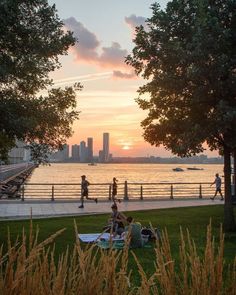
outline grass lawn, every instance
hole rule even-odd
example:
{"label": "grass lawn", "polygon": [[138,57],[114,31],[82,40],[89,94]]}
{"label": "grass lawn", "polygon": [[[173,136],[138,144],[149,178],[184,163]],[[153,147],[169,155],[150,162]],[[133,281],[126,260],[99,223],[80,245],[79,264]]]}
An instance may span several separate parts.
{"label": "grass lawn", "polygon": [[[200,207],[179,208],[167,209],[162,209],[145,211],[125,212],[126,216],[132,216],[144,226],[148,226],[150,222],[154,227],[158,227],[160,230],[167,229],[174,259],[178,260],[180,233],[180,226],[186,234],[186,229],[188,229],[197,246],[199,253],[204,253],[206,236],[206,228],[211,219],[213,232],[217,243],[220,230],[220,225],[223,220],[223,206],[204,206]],[[35,229],[39,226],[39,241],[42,241],[60,229],[67,228],[56,240],[56,245],[55,252],[57,256],[64,252],[68,246],[72,249],[75,241],[74,219],[76,222],[80,233],[92,233],[101,232],[103,227],[106,223],[110,215],[108,214],[74,217],[53,218],[33,220],[33,225]],[[0,221],[0,245],[4,243],[4,249],[6,249],[8,230],[11,236],[11,241],[14,242],[17,236],[20,236],[24,227],[26,234],[29,230],[29,221]],[[152,273],[154,269],[153,261],[154,249],[155,243],[150,243],[150,248],[134,249],[135,254],[137,255],[141,264],[144,268],[147,274]],[[236,252],[236,233],[229,233],[225,235],[225,261],[226,265],[233,262]],[[130,267],[135,269],[135,264],[131,255],[130,258]],[[236,207],[235,209],[235,217],[236,215]]]}

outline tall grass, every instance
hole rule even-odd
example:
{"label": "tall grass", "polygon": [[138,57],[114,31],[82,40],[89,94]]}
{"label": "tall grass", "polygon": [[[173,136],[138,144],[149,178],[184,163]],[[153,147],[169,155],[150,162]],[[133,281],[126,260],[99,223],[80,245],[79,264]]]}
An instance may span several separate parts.
{"label": "tall grass", "polygon": [[[224,237],[221,229],[219,242],[216,244],[209,225],[207,229],[207,236],[204,255],[199,255],[196,246],[189,233],[180,231],[179,261],[173,261],[167,230],[163,231],[161,242],[156,242],[154,257],[149,257],[155,264],[155,270],[153,274],[147,275],[135,254],[130,250],[127,243],[123,250],[102,250],[95,245],[81,247],[75,223],[75,243],[73,251],[66,250],[61,255],[57,263],[55,263],[54,254],[55,245],[52,244],[54,240],[63,230],[58,231],[43,242],[38,243],[38,229],[34,234],[31,220],[30,232],[28,239],[23,231],[22,236],[12,245],[9,237],[7,253],[3,253],[2,247],[0,253],[0,294],[22,295],[29,294],[36,295],[40,294],[71,295],[76,294],[85,295],[100,294],[104,295],[133,294],[147,295],[152,294],[213,294],[236,294],[236,257],[229,268],[224,267]],[[140,283],[135,286],[132,280],[132,271],[128,268],[129,254],[134,256],[140,276]]]}

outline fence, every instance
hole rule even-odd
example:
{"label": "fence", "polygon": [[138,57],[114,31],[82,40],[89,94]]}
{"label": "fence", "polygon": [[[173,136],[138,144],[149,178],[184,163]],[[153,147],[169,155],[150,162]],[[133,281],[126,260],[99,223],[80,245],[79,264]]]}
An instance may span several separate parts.
{"label": "fence", "polygon": [[[210,183],[138,183],[130,183],[126,181],[123,183],[119,183],[117,197],[121,199],[128,200],[141,199],[139,200],[166,199],[196,198],[208,198],[214,195],[215,188],[210,186]],[[80,198],[81,190],[81,183],[75,183],[26,183],[21,188],[21,198],[23,202],[26,199],[39,199],[63,200],[77,199]],[[104,200],[111,199],[112,185],[109,183],[94,183],[89,185],[89,196]]]}

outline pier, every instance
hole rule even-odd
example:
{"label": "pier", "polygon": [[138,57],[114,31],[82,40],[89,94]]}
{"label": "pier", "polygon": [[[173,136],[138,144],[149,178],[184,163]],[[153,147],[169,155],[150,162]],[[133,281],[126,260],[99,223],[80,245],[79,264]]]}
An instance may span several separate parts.
{"label": "pier", "polygon": [[10,198],[19,198],[21,197],[21,193],[22,187],[25,182],[32,172],[35,169],[36,165],[32,163],[18,163],[20,164],[5,165],[1,165],[0,168],[0,197],[1,199]]}

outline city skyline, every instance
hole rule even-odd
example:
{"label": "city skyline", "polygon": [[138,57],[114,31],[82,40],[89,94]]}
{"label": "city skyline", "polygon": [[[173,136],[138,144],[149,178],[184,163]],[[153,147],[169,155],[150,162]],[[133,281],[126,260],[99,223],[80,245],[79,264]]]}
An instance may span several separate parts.
{"label": "city skyline", "polygon": [[110,153],[110,145],[109,140],[110,138],[109,133],[105,132],[103,134],[103,141],[102,148],[103,149],[99,150],[98,155],[94,155],[93,144],[93,138],[91,137],[87,137],[87,145],[85,141],[85,140],[80,141],[80,143],[73,144],[70,149],[70,145],[66,144],[64,146],[62,150],[57,152],[53,154],[51,158],[61,160],[65,160],[71,158],[72,161],[78,162],[78,161],[83,163],[86,162],[90,162],[90,163],[94,162],[94,158],[97,158],[99,162],[105,163],[110,161],[112,157]]}
{"label": "city skyline", "polygon": [[[63,87],[80,81],[83,86],[83,90],[77,94],[79,116],[79,120],[73,123],[74,135],[66,142],[71,145],[78,143],[89,135],[94,139],[93,151],[98,155],[102,142],[103,129],[112,135],[110,146],[112,150],[113,156],[146,156],[150,155],[161,156],[174,156],[162,147],[155,147],[144,141],[142,135],[143,131],[140,125],[141,121],[146,117],[146,113],[139,108],[134,99],[138,97],[137,90],[145,82],[135,75],[132,68],[125,65],[125,57],[132,51],[135,26],[145,23],[146,18],[151,17],[152,13],[150,6],[155,1],[149,0],[143,1],[139,0],[119,1],[104,0],[99,2],[88,0],[71,0],[67,2],[60,0],[49,0],[50,5],[55,3],[60,18],[64,21],[66,28],[72,30],[79,43],[70,49],[68,55],[60,58],[62,68],[51,74],[56,86]],[[162,0],[158,2],[164,10],[167,0]],[[216,156],[217,152],[207,153]]]}

